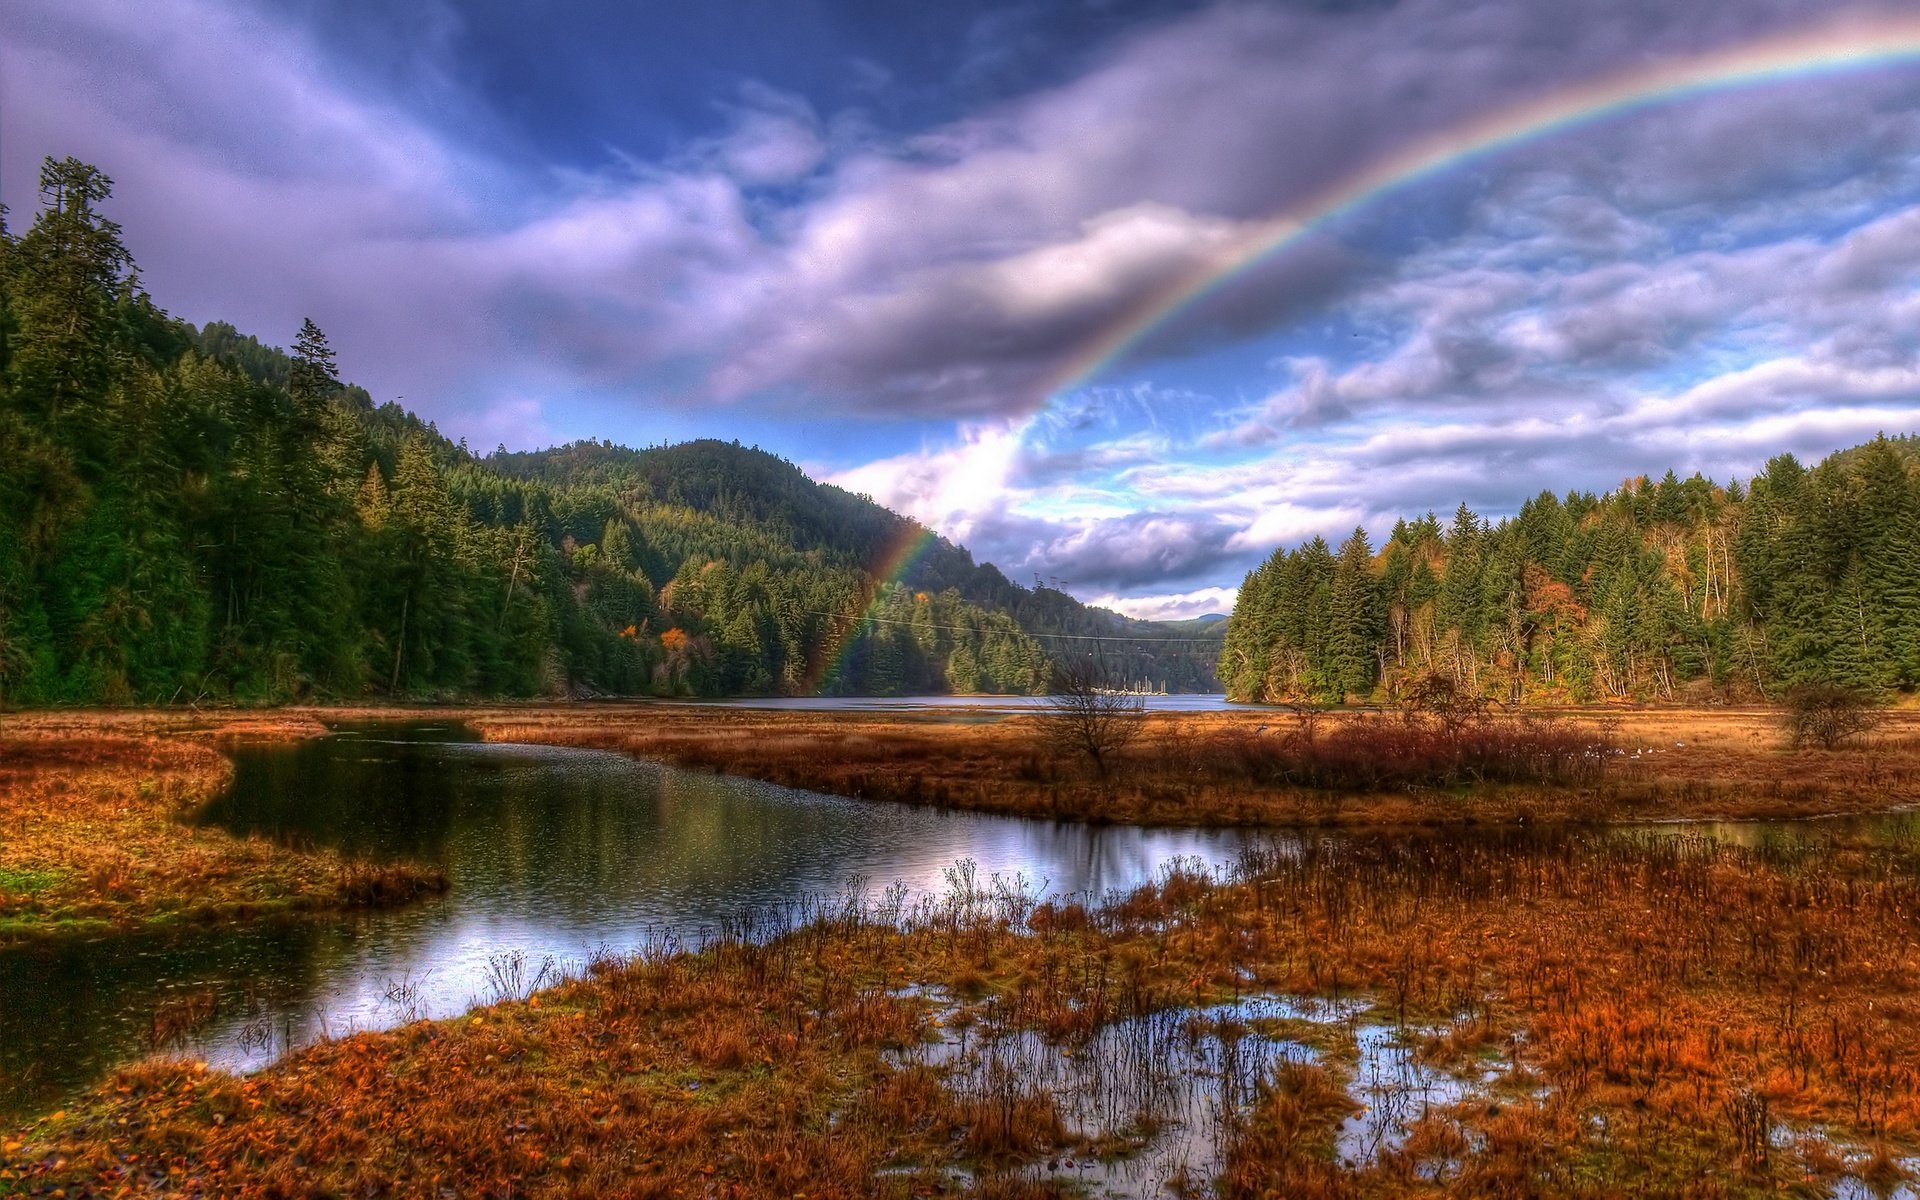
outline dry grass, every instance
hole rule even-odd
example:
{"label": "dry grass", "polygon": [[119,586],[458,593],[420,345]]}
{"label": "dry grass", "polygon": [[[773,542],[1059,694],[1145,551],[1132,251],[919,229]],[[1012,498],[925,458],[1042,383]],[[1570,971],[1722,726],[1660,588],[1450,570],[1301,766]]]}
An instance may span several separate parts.
{"label": "dry grass", "polygon": [[0,939],[61,934],[106,927],[179,920],[209,921],[269,912],[395,902],[445,887],[444,877],[430,869],[349,860],[323,851],[292,850],[261,838],[240,838],[189,821],[230,779],[232,765],[215,748],[219,739],[238,736],[298,737],[322,731],[310,718],[281,716],[226,719],[188,714],[60,713],[0,719]]}
{"label": "dry grass", "polygon": [[985,889],[893,916],[849,912],[764,944],[727,942],[702,953],[598,964],[583,980],[463,1018],[326,1043],[245,1080],[174,1062],[133,1067],[66,1112],[0,1142],[0,1191],[216,1195],[907,1197],[971,1178],[979,1195],[1049,1195],[1016,1166],[1078,1152],[1055,1107],[1016,1076],[961,1097],[938,1070],[887,1055],[926,1034],[931,1007],[902,985],[917,983],[978,997],[963,1009],[976,1028],[1044,1030],[1066,1053],[1106,1022],[1251,992],[1374,997],[1379,1012],[1452,1026],[1421,1051],[1431,1062],[1469,1067],[1494,1048],[1518,1064],[1497,1096],[1428,1111],[1404,1144],[1350,1169],[1329,1154],[1336,1127],[1352,1108],[1335,1061],[1275,1068],[1228,1132],[1218,1194],[1230,1196],[1732,1196],[1821,1191],[1841,1167],[1840,1142],[1867,1149],[1888,1179],[1920,1139],[1919,852],[1912,844],[1800,843],[1764,848],[1589,832],[1472,840],[1363,837],[1251,861],[1232,882],[1182,872],[1107,907],[1043,906],[1030,932],[1015,924],[1026,903]]}
{"label": "dry grass", "polygon": [[[967,723],[921,714],[805,712],[649,704],[555,706],[463,712],[487,739],[604,748],[671,763],[853,797],[1079,820],[1200,825],[1402,825],[1695,818],[1785,818],[1880,810],[1920,802],[1920,713],[1893,714],[1879,735],[1857,748],[1835,751],[1784,747],[1777,713],[1664,710],[1556,712],[1532,717],[1533,733],[1512,734],[1524,721],[1492,726],[1479,764],[1394,734],[1399,718],[1384,714],[1186,713],[1149,716],[1144,735],[1115,757],[1104,780],[1086,762],[1048,752],[1039,716],[1023,715]],[[1597,772],[1581,762],[1582,748],[1613,748]]]}

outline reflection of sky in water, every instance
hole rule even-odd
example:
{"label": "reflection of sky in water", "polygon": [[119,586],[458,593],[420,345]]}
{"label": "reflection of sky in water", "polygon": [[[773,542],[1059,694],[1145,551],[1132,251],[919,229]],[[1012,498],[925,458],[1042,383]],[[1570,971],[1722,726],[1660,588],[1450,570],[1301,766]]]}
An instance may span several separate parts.
{"label": "reflection of sky in water", "polygon": [[[448,1015],[493,996],[489,970],[496,956],[519,951],[529,978],[550,955],[561,969],[576,968],[597,951],[626,952],[656,943],[666,927],[688,940],[745,910],[842,895],[854,878],[875,898],[896,881],[921,894],[946,890],[945,872],[963,857],[977,862],[979,880],[1019,873],[1051,897],[1124,891],[1151,879],[1176,855],[1223,865],[1258,833],[1068,824],[841,799],[727,777],[680,772],[595,751],[455,742],[455,728],[388,724],[307,743],[242,748],[234,788],[208,814],[233,828],[444,864],[453,882],[449,895],[388,912],[91,939],[0,951],[0,1112],[50,1103],[152,1045],[152,1014],[187,997],[217,997],[217,1012],[185,1050],[236,1067],[260,1065],[291,1042],[394,1024],[410,1015]],[[1909,841],[1920,835],[1920,816],[1902,814],[1843,822],[1638,827],[1627,837],[1712,836],[1739,843],[1810,845],[1841,831]],[[1521,852],[1542,839],[1600,835],[1540,829],[1406,832],[1380,836],[1494,839]]]}
{"label": "reflection of sky in water", "polygon": [[637,950],[668,929],[688,941],[751,908],[790,912],[798,898],[841,896],[854,879],[875,899],[896,881],[918,895],[946,890],[945,871],[965,857],[977,862],[980,880],[1019,874],[1050,896],[1132,889],[1178,855],[1229,863],[1249,836],[1241,832],[1100,827],[846,800],[720,776],[686,773],[591,750],[447,742],[454,730],[420,730],[425,740],[398,739],[389,725],[303,744],[242,747],[233,791],[212,807],[208,818],[236,829],[442,863],[453,882],[448,896],[384,913],[155,937],[126,937],[0,956],[0,1110],[55,1087],[51,1071],[76,1084],[149,1045],[152,1014],[170,1000],[211,991],[219,1000],[217,1013],[183,1049],[234,1068],[260,1065],[291,1043],[394,1024],[410,1015],[448,1015],[495,996],[489,965],[518,950],[528,979],[550,955],[559,968],[577,968],[595,952]]}
{"label": "reflection of sky in water", "polygon": [[[994,713],[1031,711],[1044,708],[1051,702],[1047,696],[1013,695],[1003,696],[832,697],[771,697],[705,701],[672,701],[676,708],[689,703],[717,707],[816,711],[949,712],[962,716],[968,711]],[[1272,706],[1230,702],[1224,694],[1174,694],[1135,697],[1149,712],[1238,711],[1271,710]],[[652,702],[640,701],[638,707]]]}

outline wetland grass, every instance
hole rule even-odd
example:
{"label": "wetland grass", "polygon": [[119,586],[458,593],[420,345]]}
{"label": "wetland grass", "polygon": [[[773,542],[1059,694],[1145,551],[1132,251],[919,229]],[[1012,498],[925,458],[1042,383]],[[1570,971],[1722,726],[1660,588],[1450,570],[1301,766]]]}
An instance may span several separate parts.
{"label": "wetland grass", "polygon": [[74,713],[0,718],[0,941],[177,922],[211,922],[279,912],[392,904],[445,888],[444,875],[426,867],[352,859],[323,850],[296,848],[195,824],[193,818],[231,779],[231,764],[217,749],[221,739],[238,736],[299,737],[323,731],[311,719],[242,717],[226,720],[188,715]]}
{"label": "wetland grass", "polygon": [[1080,757],[1052,751],[1042,715],[999,715],[961,722],[936,713],[804,712],[693,705],[648,704],[552,706],[468,711],[461,716],[487,739],[608,749],[692,769],[737,775],[836,795],[1055,819],[1151,824],[1336,826],[1535,823],[1698,818],[1778,819],[1880,810],[1920,802],[1920,712],[1886,713],[1879,732],[1856,747],[1837,751],[1785,746],[1776,710],[1568,710],[1450,720],[1430,714],[1241,712],[1148,714],[1140,737],[1108,756],[1104,777]]}
{"label": "wetland grass", "polygon": [[740,1196],[1069,1195],[1089,1181],[1188,1196],[1738,1196],[1893,1186],[1911,1175],[1919,1139],[1920,854],[1911,841],[1808,831],[1747,846],[1683,832],[1563,832],[1308,837],[1251,854],[1228,876],[1174,863],[1153,886],[1110,897],[1041,897],[1038,885],[955,867],[944,897],[848,894],[725,928],[689,948],[660,936],[631,956],[601,955],[576,979],[457,1018],[325,1042],[242,1079],[167,1060],[128,1069],[64,1113],[7,1138],[0,1190],[210,1194]]}

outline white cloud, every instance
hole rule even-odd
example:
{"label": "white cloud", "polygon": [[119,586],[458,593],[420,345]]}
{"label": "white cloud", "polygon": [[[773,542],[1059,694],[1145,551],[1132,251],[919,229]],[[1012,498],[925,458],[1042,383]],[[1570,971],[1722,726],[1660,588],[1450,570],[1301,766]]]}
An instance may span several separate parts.
{"label": "white cloud", "polygon": [[885,506],[912,517],[953,540],[966,542],[979,519],[1006,507],[1008,480],[1031,422],[1007,422],[988,425],[963,425],[957,445],[906,453],[826,476],[827,480],[843,488],[869,496]]}
{"label": "white cloud", "polygon": [[1099,595],[1087,597],[1085,603],[1114,610],[1142,620],[1181,620],[1212,614],[1226,614],[1231,611],[1237,592],[1237,587],[1209,587],[1186,592],[1130,597]]}

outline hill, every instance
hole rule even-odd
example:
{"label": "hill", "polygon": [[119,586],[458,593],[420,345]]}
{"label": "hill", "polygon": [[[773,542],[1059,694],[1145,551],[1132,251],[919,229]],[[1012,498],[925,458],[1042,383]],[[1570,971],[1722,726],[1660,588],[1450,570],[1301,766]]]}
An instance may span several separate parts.
{"label": "hill", "polygon": [[[169,317],[140,287],[117,226],[100,212],[111,184],[92,167],[67,159],[43,171],[44,209],[24,235],[0,230],[0,435],[12,458],[0,480],[0,703],[25,704],[460,695],[1027,692],[1044,689],[1056,657],[1093,645],[1118,673],[1181,687],[1208,686],[1211,651],[1044,589],[1027,591],[906,519],[760,452],[714,441],[637,452],[600,442],[480,460],[410,413],[338,380],[326,336],[309,322],[289,354],[220,322],[197,328]],[[883,574],[909,542],[921,551],[903,575]]]}
{"label": "hill", "polygon": [[609,487],[631,504],[687,508],[873,573],[909,545],[916,548],[894,580],[910,592],[953,593],[975,606],[1009,615],[1056,660],[1093,655],[1113,677],[1174,692],[1218,691],[1214,668],[1225,627],[1205,621],[1170,623],[1137,620],[1083,603],[1056,588],[1017,585],[991,564],[977,564],[970,553],[903,516],[834,485],[814,481],[789,462],[761,450],[713,439],[639,451],[593,440],[536,452],[495,452],[481,464],[505,476],[560,488]]}

